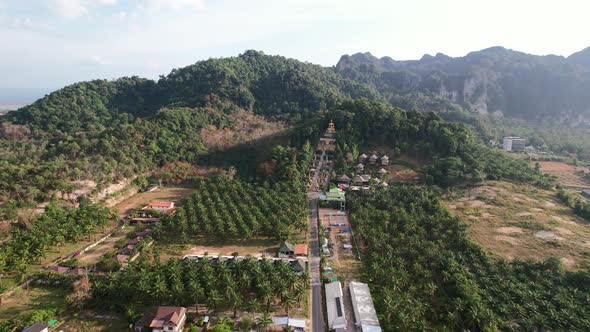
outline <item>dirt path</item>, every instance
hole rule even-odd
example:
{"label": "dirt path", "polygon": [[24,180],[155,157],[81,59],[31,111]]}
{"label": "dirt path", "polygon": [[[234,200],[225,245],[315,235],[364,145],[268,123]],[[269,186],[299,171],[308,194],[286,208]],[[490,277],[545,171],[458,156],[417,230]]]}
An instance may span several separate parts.
{"label": "dirt path", "polygon": [[99,261],[102,256],[109,251],[114,249],[116,242],[120,239],[126,237],[127,233],[132,229],[126,228],[121,231],[115,236],[110,237],[100,244],[93,248],[87,251],[78,257],[78,260],[81,265],[88,266],[94,264]]}

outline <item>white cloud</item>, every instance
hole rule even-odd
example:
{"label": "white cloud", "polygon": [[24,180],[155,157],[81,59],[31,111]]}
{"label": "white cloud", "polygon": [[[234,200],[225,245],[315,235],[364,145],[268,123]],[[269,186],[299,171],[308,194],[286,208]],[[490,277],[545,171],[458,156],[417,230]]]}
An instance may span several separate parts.
{"label": "white cloud", "polygon": [[95,66],[102,66],[109,65],[113,64],[111,62],[106,60],[102,57],[97,55],[93,55],[88,58],[83,60],[82,63],[82,64],[86,65]]}
{"label": "white cloud", "polygon": [[50,8],[59,14],[67,18],[77,18],[85,15],[89,13],[90,8],[99,5],[113,5],[117,3],[117,0],[52,0],[50,3]]}
{"label": "white cloud", "polygon": [[204,9],[204,0],[145,0],[144,4],[137,6],[141,9],[144,9],[153,12],[172,9],[176,11],[184,9]]}
{"label": "white cloud", "polygon": [[11,18],[8,24],[8,27],[12,29],[27,29],[44,28],[48,28],[47,24],[40,23],[32,21],[31,19],[27,17],[28,18]]}
{"label": "white cloud", "polygon": [[53,0],[51,4],[50,3],[51,8],[59,14],[65,17],[70,18],[76,18],[84,15],[88,13],[87,7],[83,4],[81,0]]}

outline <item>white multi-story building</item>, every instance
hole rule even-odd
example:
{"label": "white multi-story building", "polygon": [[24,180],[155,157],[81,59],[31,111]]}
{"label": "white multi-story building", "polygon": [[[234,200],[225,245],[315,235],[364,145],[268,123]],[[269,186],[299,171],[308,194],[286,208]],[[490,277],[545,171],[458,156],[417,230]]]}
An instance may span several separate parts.
{"label": "white multi-story building", "polygon": [[518,137],[504,137],[502,147],[504,151],[511,152],[520,152],[524,151],[526,142],[526,139]]}

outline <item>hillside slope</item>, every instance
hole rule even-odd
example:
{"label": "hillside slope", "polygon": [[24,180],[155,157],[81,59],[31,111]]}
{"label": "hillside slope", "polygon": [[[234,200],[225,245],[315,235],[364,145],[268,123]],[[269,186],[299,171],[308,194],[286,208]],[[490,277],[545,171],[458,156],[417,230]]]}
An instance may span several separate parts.
{"label": "hillside slope", "polygon": [[387,57],[377,58],[368,53],[360,53],[342,56],[334,70],[345,77],[374,86],[394,104],[399,103],[403,96],[422,94],[427,96],[428,103],[421,103],[440,109],[448,107],[444,100],[454,102],[471,111],[486,114],[502,114],[509,117],[517,117],[529,120],[552,120],[573,126],[590,124],[590,77],[590,57],[588,48],[567,58],[553,55],[536,56],[499,47],[493,47],[479,51],[470,53],[463,57],[453,58],[440,53],[435,56],[425,55],[419,60],[405,61],[397,61]]}
{"label": "hillside slope", "polygon": [[157,82],[136,77],[118,79],[113,81],[99,80],[77,83],[56,91],[30,105],[9,114],[7,119],[17,124],[28,125],[35,129],[50,131],[58,130],[67,133],[93,129],[99,126],[110,126],[121,122],[132,121],[134,117],[150,117],[163,107],[214,107],[229,113],[241,108],[263,115],[268,115],[283,119],[289,119],[294,115],[296,119],[316,111],[333,107],[345,98],[365,97],[379,100],[379,93],[367,86],[344,78],[323,67],[279,56],[271,56],[255,51],[247,51],[239,56],[201,61],[186,67],[173,70],[169,75],[161,77]]}

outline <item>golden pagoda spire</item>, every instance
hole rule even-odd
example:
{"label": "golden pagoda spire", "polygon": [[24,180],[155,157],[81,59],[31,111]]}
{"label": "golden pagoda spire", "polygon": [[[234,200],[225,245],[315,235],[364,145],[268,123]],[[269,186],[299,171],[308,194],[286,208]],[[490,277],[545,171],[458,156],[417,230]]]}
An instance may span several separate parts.
{"label": "golden pagoda spire", "polygon": [[335,132],[335,125],[333,121],[334,120],[330,120],[329,126],[328,128],[328,132],[332,133]]}

